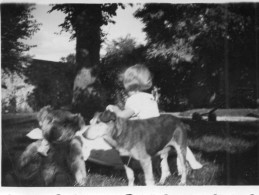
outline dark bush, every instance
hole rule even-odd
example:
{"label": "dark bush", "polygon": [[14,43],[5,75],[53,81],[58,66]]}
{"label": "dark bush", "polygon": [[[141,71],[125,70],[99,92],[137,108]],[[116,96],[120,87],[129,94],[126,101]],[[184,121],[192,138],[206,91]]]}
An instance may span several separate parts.
{"label": "dark bush", "polygon": [[33,60],[30,66],[27,68],[25,73],[28,79],[27,78],[26,82],[35,86],[35,88],[28,98],[28,103],[35,111],[42,107],[48,105],[55,107],[60,107],[71,103],[74,75],[74,65],[70,64],[58,62],[54,62],[41,60]]}

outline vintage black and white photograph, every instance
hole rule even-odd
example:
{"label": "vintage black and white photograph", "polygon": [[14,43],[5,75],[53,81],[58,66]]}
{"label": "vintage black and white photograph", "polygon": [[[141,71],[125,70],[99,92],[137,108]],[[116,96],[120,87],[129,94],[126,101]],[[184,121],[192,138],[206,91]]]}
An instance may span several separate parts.
{"label": "vintage black and white photograph", "polygon": [[63,2],[14,2],[2,1],[1,6],[1,173],[1,187],[81,187],[175,186],[259,186],[259,2],[186,2],[111,2]]}

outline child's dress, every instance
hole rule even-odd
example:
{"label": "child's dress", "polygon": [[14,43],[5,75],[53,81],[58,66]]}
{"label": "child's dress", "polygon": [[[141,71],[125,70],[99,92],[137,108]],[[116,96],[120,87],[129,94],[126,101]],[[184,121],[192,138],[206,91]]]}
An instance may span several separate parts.
{"label": "child's dress", "polygon": [[147,93],[143,92],[138,92],[138,93],[131,95],[126,101],[125,105],[125,109],[130,109],[134,111],[134,115],[130,118],[130,120],[139,119],[145,119],[154,117],[158,117],[160,115],[159,112],[158,105],[154,98],[152,94]]}

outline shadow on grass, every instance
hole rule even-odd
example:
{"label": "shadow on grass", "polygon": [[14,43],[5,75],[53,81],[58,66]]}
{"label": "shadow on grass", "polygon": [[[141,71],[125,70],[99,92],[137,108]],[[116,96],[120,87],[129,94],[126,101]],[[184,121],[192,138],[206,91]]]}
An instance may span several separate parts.
{"label": "shadow on grass", "polygon": [[232,154],[225,151],[205,152],[206,151],[201,152],[202,156],[205,161],[209,161],[219,165],[221,170],[218,178],[217,179],[217,184],[220,185],[258,185],[259,183],[259,158],[258,160],[259,151],[258,144],[256,144],[248,150],[244,152],[240,153],[234,153]]}
{"label": "shadow on grass", "polygon": [[204,161],[213,163],[219,165],[219,173],[216,179],[217,181],[217,185],[259,185],[259,123],[241,123],[207,122],[203,121],[198,123],[188,121],[191,126],[192,130],[189,134],[190,139],[188,144],[194,149],[192,150],[200,153]]}

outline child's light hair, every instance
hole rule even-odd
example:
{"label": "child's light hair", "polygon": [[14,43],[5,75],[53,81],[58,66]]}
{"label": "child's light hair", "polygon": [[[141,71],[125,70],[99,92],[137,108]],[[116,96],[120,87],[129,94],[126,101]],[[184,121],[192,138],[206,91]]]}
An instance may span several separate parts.
{"label": "child's light hair", "polygon": [[148,89],[152,87],[152,76],[149,70],[146,66],[140,64],[136,64],[136,65],[129,67],[124,73],[123,77],[123,81],[124,87],[126,91],[143,91]]}

